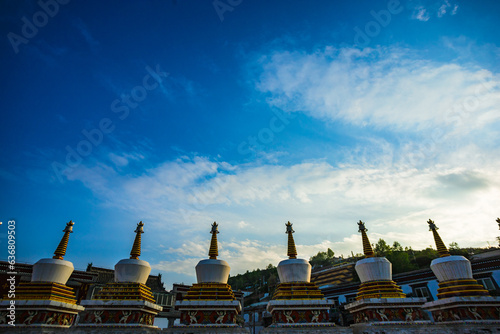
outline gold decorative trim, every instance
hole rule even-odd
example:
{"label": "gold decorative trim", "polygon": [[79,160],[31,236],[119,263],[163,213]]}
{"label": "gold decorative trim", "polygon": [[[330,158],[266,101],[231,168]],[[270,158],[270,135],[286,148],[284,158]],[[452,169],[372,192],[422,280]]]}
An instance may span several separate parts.
{"label": "gold decorative trim", "polygon": [[281,283],[278,285],[272,298],[274,300],[306,300],[319,300],[324,299],[324,295],[314,283],[308,282],[293,282],[291,283]]}
{"label": "gold decorative trim", "polygon": [[374,255],[375,255],[367,235],[366,232],[368,231],[365,226],[363,221],[359,220],[358,224],[359,230],[358,228],[358,232],[361,232],[362,238],[363,250],[365,257],[369,258],[370,257],[374,257]]}
{"label": "gold decorative trim", "polygon": [[441,257],[445,257],[450,256],[450,254],[448,250],[437,231],[439,229],[438,228],[435,224],[430,218],[427,222],[429,225],[429,230],[433,232],[433,234],[437,250],[440,256]]}
{"label": "gold decorative trim", "polygon": [[102,290],[97,293],[93,298],[95,300],[143,300],[155,303],[152,293],[150,288],[144,284],[140,283],[109,283],[104,286]]}
{"label": "gold decorative trim", "polygon": [[295,232],[292,227],[293,223],[292,225],[289,220],[287,224],[285,224],[286,228],[286,232],[284,233],[288,234],[288,247],[287,256],[289,256],[289,259],[296,259],[297,257],[297,252],[296,247],[294,242],[293,233]]}
{"label": "gold decorative trim", "polygon": [[67,248],[69,239],[69,234],[74,232],[72,231],[74,223],[70,220],[66,225],[65,229],[63,230],[64,234],[57,248],[54,253],[53,259],[58,259],[62,260],[66,253]]}
{"label": "gold decorative trim", "polygon": [[222,283],[198,283],[193,285],[188,291],[182,300],[203,300],[207,301],[214,300],[226,300],[231,301],[236,299],[230,285]]}
{"label": "gold decorative trim", "polygon": [[361,284],[356,297],[356,300],[371,298],[405,298],[406,294],[403,293],[401,288],[392,280],[380,280],[367,282]]}
{"label": "gold decorative trim", "polygon": [[73,288],[67,286],[62,284],[53,282],[51,283],[27,282],[21,282],[16,288],[16,300],[50,300],[63,302],[71,304],[76,304],[76,297]]}
{"label": "gold decorative trim", "polygon": [[130,255],[131,255],[130,259],[138,259],[141,254],[141,234],[145,232],[144,231],[143,228],[144,224],[141,220],[137,225],[137,227],[135,231],[134,231],[136,234],[132,249]]}
{"label": "gold decorative trim", "polygon": [[211,233],[212,235],[208,254],[210,259],[217,259],[218,253],[218,248],[217,235],[219,232],[217,228],[218,228],[218,225],[215,221],[212,225]]}

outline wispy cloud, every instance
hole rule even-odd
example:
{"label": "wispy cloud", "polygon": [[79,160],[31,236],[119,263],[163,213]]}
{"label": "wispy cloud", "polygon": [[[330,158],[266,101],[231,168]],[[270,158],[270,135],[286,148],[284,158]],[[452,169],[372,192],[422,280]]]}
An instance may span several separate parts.
{"label": "wispy cloud", "polygon": [[[106,205],[128,211],[145,220],[156,235],[154,242],[171,245],[160,255],[149,254],[153,267],[159,270],[184,274],[193,277],[196,262],[206,257],[209,241],[209,224],[216,219],[220,224],[220,257],[230,263],[234,274],[250,269],[277,263],[286,257],[286,241],[283,225],[288,219],[295,224],[295,237],[301,257],[307,258],[330,247],[339,255],[361,252],[361,243],[356,233],[355,222],[359,219],[367,220],[373,242],[380,238],[418,248],[426,247],[433,242],[426,229],[425,221],[430,217],[438,222],[446,242],[456,241],[460,244],[485,246],[486,239],[493,243],[498,200],[500,193],[500,177],[497,172],[499,164],[495,162],[473,168],[458,168],[439,164],[425,169],[408,169],[392,165],[354,165],[333,166],[323,161],[304,162],[288,166],[280,165],[246,165],[232,166],[206,158],[195,156],[163,163],[136,176],[121,175],[109,167],[82,168],[72,179],[82,181]],[[149,244],[154,248],[160,245]]]}
{"label": "wispy cloud", "polygon": [[290,112],[302,112],[320,119],[335,121],[342,121],[358,126],[369,126],[397,131],[418,131],[440,126],[447,131],[457,131],[462,135],[485,125],[485,122],[496,122],[500,117],[497,107],[500,101],[500,77],[496,74],[484,69],[456,64],[445,64],[422,59],[408,50],[396,49],[373,49],[327,48],[322,51],[312,53],[294,52],[276,52],[264,57],[260,61],[262,72],[257,87],[264,93],[268,94],[268,104]]}
{"label": "wispy cloud", "polygon": [[426,9],[422,7],[419,7],[414,14],[414,18],[420,21],[424,21],[424,22],[429,20],[430,18],[430,16]]}
{"label": "wispy cloud", "polygon": [[409,9],[412,10],[411,18],[414,19],[425,22],[430,20],[432,15],[438,17],[436,18],[441,18],[448,14],[452,16],[457,14],[459,9],[459,5],[452,0],[437,1],[433,0],[418,0],[416,1],[410,1],[408,4]]}

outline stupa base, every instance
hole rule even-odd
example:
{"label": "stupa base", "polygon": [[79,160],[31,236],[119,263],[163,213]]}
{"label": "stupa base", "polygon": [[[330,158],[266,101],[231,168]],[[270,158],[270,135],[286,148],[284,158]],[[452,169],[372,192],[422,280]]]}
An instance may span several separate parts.
{"label": "stupa base", "polygon": [[241,311],[241,306],[239,301],[233,300],[183,300],[176,303],[176,308],[181,311],[180,326],[196,327],[197,326],[223,327],[234,326],[239,327],[236,323],[236,317]]}
{"label": "stupa base", "polygon": [[390,280],[378,280],[376,281],[370,281],[362,283],[359,288],[356,299],[357,300],[372,298],[405,298],[406,296],[402,291],[402,290],[394,281]]}
{"label": "stupa base", "polygon": [[135,328],[158,328],[153,325],[155,316],[164,308],[160,306],[145,300],[83,300],[81,304],[85,307],[85,311],[81,313],[79,322],[77,328],[90,327],[112,327]]}
{"label": "stupa base", "polygon": [[426,298],[368,298],[355,301],[345,306],[346,310],[353,314],[355,323],[378,323],[385,324],[408,323],[414,324],[419,323],[425,324],[430,322],[429,318],[426,312],[422,310],[422,305],[426,302]]}
{"label": "stupa base", "polygon": [[314,283],[306,282],[291,282],[287,283],[280,283],[277,287],[272,299],[275,300],[295,300],[299,299],[308,300],[319,300],[324,298],[324,296],[319,289]]}
{"label": "stupa base", "polygon": [[424,304],[422,307],[431,313],[435,322],[440,323],[470,322],[471,323],[491,323],[500,324],[500,297],[481,296],[479,297],[452,297],[430,302]]}
{"label": "stupa base", "polygon": [[70,328],[75,322],[77,315],[84,310],[84,307],[71,303],[67,303],[59,301],[49,300],[15,300],[15,304],[10,300],[2,300],[0,303],[0,328],[8,327],[12,329],[13,325],[20,328],[32,327],[51,328]]}
{"label": "stupa base", "polygon": [[98,292],[94,298],[94,300],[141,300],[148,301],[154,303],[155,301],[150,288],[144,284],[140,283],[108,283]]}
{"label": "stupa base", "polygon": [[272,326],[308,325],[328,324],[329,318],[328,312],[334,302],[323,299],[311,299],[305,300],[271,300],[267,306],[267,311],[271,314],[273,322]]}

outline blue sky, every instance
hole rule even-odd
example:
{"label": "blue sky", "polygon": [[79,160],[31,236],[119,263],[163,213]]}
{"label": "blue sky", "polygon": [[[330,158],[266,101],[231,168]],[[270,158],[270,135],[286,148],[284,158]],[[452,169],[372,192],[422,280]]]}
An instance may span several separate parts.
{"label": "blue sky", "polygon": [[286,257],[284,225],[289,219],[294,225],[299,257],[307,258],[330,247],[338,255],[362,252],[356,221],[365,220],[373,243],[381,238],[418,249],[433,244],[426,220],[435,220],[446,243],[482,247],[496,244],[500,178],[499,172],[500,66],[499,4],[495,1],[314,1],[260,1],[238,0],[201,1],[191,0],[153,1],[10,1],[0,2],[1,55],[0,72],[2,79],[0,150],[0,218],[2,222],[2,258],[7,258],[5,221],[16,219],[18,261],[33,263],[40,258],[52,256],[67,221],[76,221],[66,257],[82,270],[88,263],[109,268],[130,254],[135,226],[141,219],[145,224],[142,259],[149,261],[155,274],[161,271],[168,290],[173,282],[194,283],[196,262],[208,256],[210,223],[219,222],[220,257],[231,263],[233,274],[277,263]]}

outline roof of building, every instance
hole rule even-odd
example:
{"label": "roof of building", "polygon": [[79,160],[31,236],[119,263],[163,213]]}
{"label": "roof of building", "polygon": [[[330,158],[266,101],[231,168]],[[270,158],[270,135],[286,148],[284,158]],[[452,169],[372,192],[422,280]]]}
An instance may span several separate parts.
{"label": "roof of building", "polygon": [[495,250],[482,253],[476,254],[471,257],[471,260],[478,260],[490,258],[495,257],[500,257],[500,249],[495,249]]}

